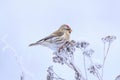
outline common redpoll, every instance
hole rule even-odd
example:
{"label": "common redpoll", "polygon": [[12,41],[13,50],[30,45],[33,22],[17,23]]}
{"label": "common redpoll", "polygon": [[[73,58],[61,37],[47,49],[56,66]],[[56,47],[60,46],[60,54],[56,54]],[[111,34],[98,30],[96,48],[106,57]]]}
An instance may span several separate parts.
{"label": "common redpoll", "polygon": [[61,26],[59,29],[48,36],[36,42],[29,45],[29,46],[42,45],[49,48],[53,50],[60,50],[58,49],[62,48],[63,45],[68,41],[69,41],[70,37],[70,34],[72,30],[71,29],[68,25],[64,24],[62,25]]}

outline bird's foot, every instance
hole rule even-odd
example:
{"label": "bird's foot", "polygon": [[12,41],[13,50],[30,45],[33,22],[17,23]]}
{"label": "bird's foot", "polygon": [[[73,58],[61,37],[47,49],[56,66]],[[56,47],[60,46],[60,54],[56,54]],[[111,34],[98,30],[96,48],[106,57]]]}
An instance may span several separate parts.
{"label": "bird's foot", "polygon": [[68,41],[62,45],[58,50],[58,52],[62,51],[60,50],[64,48],[64,44],[65,45],[70,42]]}
{"label": "bird's foot", "polygon": [[63,46],[61,46],[58,50],[59,54],[62,48],[63,50]]}

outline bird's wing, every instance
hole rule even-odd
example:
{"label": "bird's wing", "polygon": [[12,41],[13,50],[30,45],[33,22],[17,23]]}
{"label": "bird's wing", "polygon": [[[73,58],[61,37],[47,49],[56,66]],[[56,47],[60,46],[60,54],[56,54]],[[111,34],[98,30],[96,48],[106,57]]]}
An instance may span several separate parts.
{"label": "bird's wing", "polygon": [[57,32],[57,31],[51,34],[51,35],[40,40],[35,43],[38,43],[43,42],[49,40],[50,40],[54,37],[59,37],[65,34],[62,32]]}
{"label": "bird's wing", "polygon": [[59,37],[64,35],[64,33],[59,31],[55,31],[57,32],[52,33],[53,35],[58,36],[59,36]]}
{"label": "bird's wing", "polygon": [[52,42],[53,38],[56,38],[64,35],[64,33],[63,32],[59,32],[57,31],[51,34],[51,35],[40,40],[36,42],[29,45],[30,46],[38,45],[46,41],[48,42]]}

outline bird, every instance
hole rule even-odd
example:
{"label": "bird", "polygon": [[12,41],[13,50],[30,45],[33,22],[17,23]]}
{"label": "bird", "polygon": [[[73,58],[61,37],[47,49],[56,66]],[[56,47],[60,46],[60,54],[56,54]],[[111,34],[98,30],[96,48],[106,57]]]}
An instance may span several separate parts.
{"label": "bird", "polygon": [[70,33],[71,35],[72,29],[68,26],[70,25],[64,24],[60,26],[56,31],[52,33],[48,36],[37,41],[38,42],[32,43],[28,46],[32,46],[41,45],[47,47],[53,50],[60,50],[62,48],[64,44],[70,40]]}

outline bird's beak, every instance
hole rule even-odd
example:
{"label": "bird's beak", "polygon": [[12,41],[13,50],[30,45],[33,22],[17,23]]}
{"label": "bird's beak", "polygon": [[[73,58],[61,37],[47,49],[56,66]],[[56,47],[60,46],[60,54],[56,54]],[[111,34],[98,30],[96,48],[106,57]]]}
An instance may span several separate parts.
{"label": "bird's beak", "polygon": [[70,29],[69,32],[70,33],[73,31]]}

